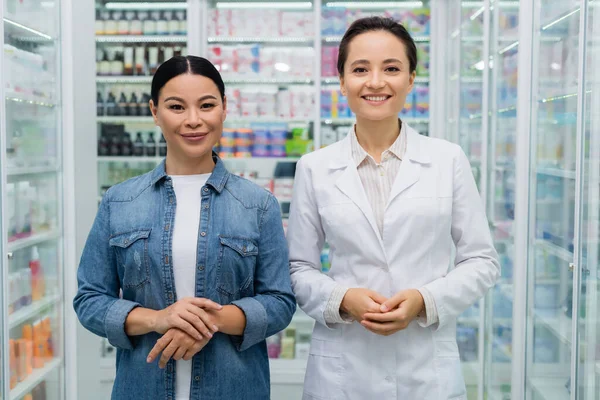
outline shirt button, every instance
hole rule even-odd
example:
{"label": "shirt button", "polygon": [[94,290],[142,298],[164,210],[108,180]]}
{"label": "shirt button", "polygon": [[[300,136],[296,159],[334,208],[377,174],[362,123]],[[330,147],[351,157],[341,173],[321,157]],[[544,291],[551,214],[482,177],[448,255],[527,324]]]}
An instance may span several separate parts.
{"label": "shirt button", "polygon": [[126,240],[125,238],[124,243],[126,246],[129,242],[129,240],[127,239]]}
{"label": "shirt button", "polygon": [[208,193],[209,189],[208,188],[204,188],[203,191],[204,193]]}
{"label": "shirt button", "polygon": [[200,377],[199,376],[195,376],[194,380],[197,382],[200,381]]}
{"label": "shirt button", "polygon": [[209,207],[209,205],[207,204],[203,207],[206,209],[210,208]]}
{"label": "shirt button", "polygon": [[204,266],[198,266],[198,270],[201,271],[203,271],[204,270]]}
{"label": "shirt button", "polygon": [[169,201],[172,205],[173,202],[173,198],[171,197]]}
{"label": "shirt button", "polygon": [[168,298],[171,299],[173,298],[173,292],[168,292]]}
{"label": "shirt button", "polygon": [[167,224],[165,227],[165,231],[168,231],[170,228],[170,224]]}
{"label": "shirt button", "polygon": [[201,235],[203,237],[207,236],[206,235],[206,232],[201,232],[200,236]]}

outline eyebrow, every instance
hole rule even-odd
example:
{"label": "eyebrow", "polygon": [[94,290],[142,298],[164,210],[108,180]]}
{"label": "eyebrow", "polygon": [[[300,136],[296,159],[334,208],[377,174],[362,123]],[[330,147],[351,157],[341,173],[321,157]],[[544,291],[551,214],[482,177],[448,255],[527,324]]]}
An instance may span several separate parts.
{"label": "eyebrow", "polygon": [[[165,102],[171,100],[182,102],[185,102],[182,98],[174,96],[170,96],[172,97],[169,97],[164,100]],[[212,99],[217,100],[217,99],[215,96],[211,95],[206,95],[197,100],[200,102],[208,99]]]}
{"label": "eyebrow", "polygon": [[[360,59],[355,61],[350,65],[353,66],[357,64],[370,64],[370,62],[368,60],[364,59]],[[403,64],[400,60],[392,58],[391,58],[383,61],[384,64],[393,63],[398,63]]]}

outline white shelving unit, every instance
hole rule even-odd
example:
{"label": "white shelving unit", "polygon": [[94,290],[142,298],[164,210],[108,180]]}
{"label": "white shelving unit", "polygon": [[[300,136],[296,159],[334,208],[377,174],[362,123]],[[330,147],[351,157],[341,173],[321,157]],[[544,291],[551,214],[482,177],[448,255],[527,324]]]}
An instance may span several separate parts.
{"label": "white shelving unit", "polygon": [[45,380],[49,375],[57,370],[62,365],[62,361],[60,358],[56,358],[46,363],[45,363],[44,367],[38,369],[34,369],[32,374],[28,376],[25,380],[19,383],[14,389],[10,391],[9,400],[16,400],[20,399],[30,391],[41,382]]}
{"label": "white shelving unit", "polygon": [[57,304],[61,301],[61,295],[52,295],[46,297],[41,300],[33,302],[31,305],[25,307],[10,315],[9,316],[9,328],[13,328],[18,326],[28,320],[41,314],[41,312],[48,309]]}

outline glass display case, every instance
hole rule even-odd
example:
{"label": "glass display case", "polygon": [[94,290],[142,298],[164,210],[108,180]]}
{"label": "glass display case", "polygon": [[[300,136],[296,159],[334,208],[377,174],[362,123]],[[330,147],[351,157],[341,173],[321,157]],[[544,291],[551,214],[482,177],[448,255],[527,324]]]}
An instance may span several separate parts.
{"label": "glass display case", "polygon": [[1,171],[2,273],[0,281],[3,287],[1,349],[2,355],[0,397],[7,399],[42,399],[57,400],[64,397],[63,355],[64,331],[63,294],[63,198],[62,185],[61,64],[60,2],[35,0],[28,2],[9,0],[3,2],[1,15],[2,47],[0,89],[2,100],[0,108]]}

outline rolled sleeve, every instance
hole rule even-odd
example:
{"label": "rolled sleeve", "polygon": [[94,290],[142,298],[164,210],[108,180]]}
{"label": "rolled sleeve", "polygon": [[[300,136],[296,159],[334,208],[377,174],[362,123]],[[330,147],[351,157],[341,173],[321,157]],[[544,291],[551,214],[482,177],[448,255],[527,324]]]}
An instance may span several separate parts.
{"label": "rolled sleeve", "polygon": [[419,315],[417,321],[420,326],[424,328],[428,327],[435,324],[439,322],[437,308],[434,297],[428,289],[423,287],[418,289],[423,297],[425,305],[425,315]]}
{"label": "rolled sleeve", "polygon": [[127,300],[119,299],[110,304],[105,317],[105,330],[109,343],[115,347],[130,350],[134,349],[134,346],[125,331],[125,322],[130,312],[135,308],[140,306],[140,304]]}
{"label": "rolled sleeve", "polygon": [[330,296],[325,309],[324,316],[325,321],[330,328],[329,324],[339,324],[343,323],[347,324],[352,322],[352,318],[350,316],[340,312],[341,303],[345,295],[348,290],[346,287],[338,285],[334,289]]}
{"label": "rolled sleeve", "polygon": [[260,342],[265,339],[268,326],[268,321],[266,309],[260,302],[253,298],[249,297],[232,302],[232,304],[238,307],[244,312],[246,319],[246,324],[243,335],[240,337],[232,336],[233,339],[238,351],[243,351]]}

